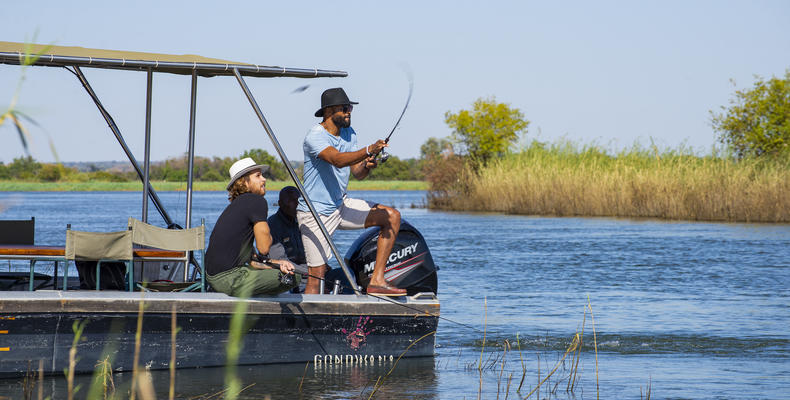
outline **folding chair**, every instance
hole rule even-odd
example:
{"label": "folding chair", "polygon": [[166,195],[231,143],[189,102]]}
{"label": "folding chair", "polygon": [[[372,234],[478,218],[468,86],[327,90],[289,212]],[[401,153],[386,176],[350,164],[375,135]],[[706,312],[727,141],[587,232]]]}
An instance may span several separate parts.
{"label": "folding chair", "polygon": [[[204,260],[205,240],[205,225],[201,219],[201,226],[193,228],[180,230],[167,229],[154,226],[130,217],[128,221],[128,226],[132,233],[132,240],[134,244],[166,250],[182,252],[183,256],[175,257],[137,257],[136,260],[143,261],[184,261],[184,282],[187,282],[188,269],[191,251],[201,251],[201,260]],[[205,272],[201,262],[196,262],[196,266],[200,272],[200,280],[179,291],[191,291],[199,288],[201,292],[205,292]]]}
{"label": "folding chair", "polygon": [[65,254],[66,262],[64,268],[64,279],[63,290],[67,290],[67,279],[68,261],[97,261],[96,270],[96,291],[100,288],[101,263],[107,261],[122,261],[125,265],[129,291],[133,291],[133,255],[132,232],[128,230],[116,232],[88,232],[71,230],[69,225],[66,232],[66,241]]}

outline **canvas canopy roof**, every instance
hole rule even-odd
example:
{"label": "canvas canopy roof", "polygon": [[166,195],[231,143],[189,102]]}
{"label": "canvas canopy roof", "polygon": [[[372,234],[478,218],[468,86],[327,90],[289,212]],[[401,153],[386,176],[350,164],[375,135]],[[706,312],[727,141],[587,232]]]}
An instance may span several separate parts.
{"label": "canvas canopy roof", "polygon": [[206,77],[222,75],[233,75],[233,69],[238,69],[242,76],[267,77],[295,77],[304,78],[327,77],[344,77],[348,74],[344,71],[321,70],[316,68],[308,69],[258,65],[192,55],[175,55],[85,48],[81,47],[32,44],[0,41],[0,63],[18,65],[23,63],[26,58],[40,56],[32,65],[55,66],[74,66],[144,71],[150,68],[155,72],[160,72],[189,75],[195,70],[198,75]]}

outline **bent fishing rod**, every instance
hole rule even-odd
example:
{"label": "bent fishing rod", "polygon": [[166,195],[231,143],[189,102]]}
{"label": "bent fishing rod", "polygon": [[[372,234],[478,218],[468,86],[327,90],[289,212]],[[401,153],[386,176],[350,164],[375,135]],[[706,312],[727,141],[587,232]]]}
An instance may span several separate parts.
{"label": "bent fishing rod", "polygon": [[[409,82],[409,90],[407,99],[402,111],[399,117],[390,132],[384,140],[387,145],[391,137],[399,125],[409,105],[412,96],[413,90],[413,76],[407,68],[405,71],[407,75]],[[390,155],[383,148],[380,154],[381,158],[379,162],[382,163],[386,162]]]}

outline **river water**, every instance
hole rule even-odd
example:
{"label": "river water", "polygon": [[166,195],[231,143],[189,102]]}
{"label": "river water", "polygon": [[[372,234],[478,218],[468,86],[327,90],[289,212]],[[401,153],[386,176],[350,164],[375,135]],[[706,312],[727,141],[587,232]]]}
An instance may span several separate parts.
{"label": "river water", "polygon": [[[454,399],[459,398],[523,398],[557,365],[557,369],[531,398],[585,399],[646,397],[648,389],[652,398],[737,399],[790,398],[790,225],[706,223],[602,218],[561,218],[440,212],[423,209],[425,192],[354,192],[350,195],[395,206],[425,236],[439,270],[439,294],[443,319],[438,325],[436,357],[400,360],[374,398]],[[64,244],[66,223],[74,229],[104,231],[124,229],[128,216],[140,217],[140,193],[0,193],[0,219],[36,217],[36,244]],[[390,372],[392,365],[372,365],[316,367],[312,365],[243,366],[238,373],[246,388],[241,398],[368,398],[376,380]],[[176,382],[177,397],[209,396],[223,390],[223,369],[178,370]],[[227,202],[223,192],[195,192],[193,202],[193,225],[205,218],[209,230]],[[186,196],[182,191],[159,194],[176,222],[184,223]],[[581,358],[574,370],[570,355],[560,362],[573,337],[584,328]],[[0,397],[19,398],[23,392],[17,380],[0,381]],[[159,398],[167,398],[169,373],[153,371],[153,381]],[[56,377],[45,380],[46,396],[55,391],[55,398],[65,397],[65,381]],[[336,236],[337,245],[343,253],[359,233],[341,230]],[[114,383],[120,388],[127,386],[132,374],[116,374]],[[568,391],[568,378],[576,370],[574,391]],[[162,223],[151,207],[151,222]],[[271,203],[275,203],[277,192],[266,194]],[[87,389],[89,376],[78,379]]]}

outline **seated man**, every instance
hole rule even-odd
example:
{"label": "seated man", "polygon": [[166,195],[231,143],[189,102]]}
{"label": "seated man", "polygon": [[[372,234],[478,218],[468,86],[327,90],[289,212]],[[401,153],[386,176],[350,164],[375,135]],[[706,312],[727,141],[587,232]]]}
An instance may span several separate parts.
{"label": "seated man", "polygon": [[286,186],[280,191],[278,204],[279,208],[277,212],[271,216],[267,220],[272,238],[273,244],[281,244],[283,247],[288,259],[295,264],[306,264],[304,248],[301,235],[296,217],[296,209],[300,195],[298,189],[293,186]]}
{"label": "seated man", "polygon": [[[239,297],[247,297],[259,294],[279,294],[299,285],[300,277],[294,275],[290,283],[281,283],[280,274],[293,274],[294,268],[293,264],[287,260],[268,260],[268,254],[272,240],[266,219],[268,208],[264,197],[266,179],[261,175],[268,170],[268,166],[256,164],[251,158],[245,158],[234,163],[230,168],[231,180],[227,187],[230,203],[222,213],[217,221],[211,234],[205,262],[207,280],[216,291]],[[252,261],[254,253],[253,243],[261,255],[263,263]]]}

